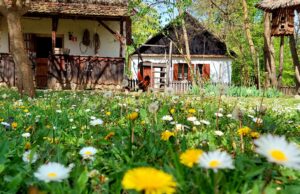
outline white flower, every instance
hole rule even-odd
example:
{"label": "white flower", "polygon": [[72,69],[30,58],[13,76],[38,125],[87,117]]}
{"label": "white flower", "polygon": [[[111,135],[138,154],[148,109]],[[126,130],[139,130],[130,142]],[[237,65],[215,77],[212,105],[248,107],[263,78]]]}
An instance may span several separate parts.
{"label": "white flower", "polygon": [[197,118],[195,117],[188,117],[187,120],[191,122],[197,121]]}
{"label": "white flower", "polygon": [[225,134],[221,131],[217,130],[213,132],[215,133],[214,134],[218,136],[223,136]]}
{"label": "white flower", "polygon": [[184,125],[180,124],[176,124],[175,127],[176,130],[180,131],[184,130]]}
{"label": "white flower", "polygon": [[162,117],[162,120],[165,121],[172,121],[173,120],[172,116],[168,115],[166,115]]}
{"label": "white flower", "polygon": [[262,124],[263,122],[264,121],[260,118],[255,118],[251,119],[254,120],[252,121],[258,124]]}
{"label": "white flower", "polygon": [[45,164],[39,167],[37,171],[37,172],[34,173],[34,176],[38,179],[47,183],[51,181],[55,181],[60,182],[64,179],[65,179],[69,177],[69,174],[72,168],[70,167],[66,167],[59,163],[54,162],[50,162],[47,164]]}
{"label": "white flower", "polygon": [[10,127],[10,124],[6,122],[1,122],[1,126],[2,125],[6,127]]}
{"label": "white flower", "polygon": [[148,111],[151,113],[156,113],[158,111],[159,107],[159,106],[158,102],[155,102],[151,103],[148,107]]}
{"label": "white flower", "polygon": [[206,125],[210,125],[210,122],[206,120],[200,120],[200,122]]}
{"label": "white flower", "polygon": [[97,153],[97,149],[93,147],[85,147],[81,149],[79,153],[84,159],[94,159],[94,155]]}
{"label": "white flower", "polygon": [[201,122],[197,120],[192,123],[196,126],[202,125],[201,124]]}
{"label": "white flower", "polygon": [[228,114],[226,115],[228,118],[232,118],[233,117],[232,114]]}
{"label": "white flower", "polygon": [[56,110],[56,113],[62,113],[62,111],[60,110]]}
{"label": "white flower", "polygon": [[30,136],[30,133],[26,132],[28,133],[24,133],[23,132],[22,137],[27,138],[31,137]]}
{"label": "white flower", "polygon": [[90,125],[94,126],[98,125],[102,125],[103,123],[104,122],[100,119],[95,119],[90,121]]}
{"label": "white flower", "polygon": [[234,168],[233,161],[231,157],[228,153],[219,151],[220,150],[218,150],[214,151],[205,153],[199,158],[198,162],[199,166],[208,169],[213,169],[215,173],[216,171],[217,173],[218,169],[225,169],[227,168],[232,169]]}
{"label": "white flower", "polygon": [[95,120],[97,118],[95,116],[91,116],[90,118],[91,120]]}
{"label": "white flower", "polygon": [[214,114],[216,115],[214,116],[219,117],[223,117],[223,114],[219,112],[218,112]]}
{"label": "white flower", "polygon": [[91,110],[90,109],[86,109],[85,112],[90,112]]}
{"label": "white flower", "polygon": [[9,96],[5,93],[5,94],[2,95],[2,98],[5,99]]}
{"label": "white flower", "polygon": [[299,147],[295,144],[293,143],[289,143],[284,136],[276,136],[269,134],[262,136],[256,140],[255,139],[254,143],[257,147],[256,152],[264,156],[268,159],[269,162],[273,162],[279,164],[292,168],[296,169],[300,169],[300,151]]}
{"label": "white flower", "polygon": [[38,157],[39,156],[35,153],[32,154],[30,150],[25,152],[24,153],[22,157],[23,161],[27,163],[35,163],[37,161]]}
{"label": "white flower", "polygon": [[73,122],[74,120],[75,119],[71,118],[70,117],[69,122]]}

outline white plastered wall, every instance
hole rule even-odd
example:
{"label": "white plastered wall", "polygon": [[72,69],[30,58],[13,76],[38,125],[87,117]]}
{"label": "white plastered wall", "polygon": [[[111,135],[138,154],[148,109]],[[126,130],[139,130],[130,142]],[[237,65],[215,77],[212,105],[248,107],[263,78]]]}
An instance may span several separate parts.
{"label": "white plastered wall", "polygon": [[[213,83],[222,83],[231,84],[232,72],[232,60],[233,59],[221,57],[223,58],[192,58],[192,64],[210,64],[210,81]],[[135,54],[131,58],[131,66],[132,78],[137,80],[138,64],[140,62],[141,62]],[[157,57],[144,56],[143,59],[144,62],[149,61],[147,62],[158,63],[165,63],[167,62],[165,57]],[[173,59],[172,64],[185,63],[186,63],[185,59],[184,59],[180,57],[173,57]],[[170,79],[172,82],[173,78],[173,73],[170,73]],[[170,72],[173,72],[173,69],[171,67]]]}
{"label": "white plastered wall", "polygon": [[[97,21],[85,20],[59,19],[57,34],[57,36],[64,36],[63,46],[70,49],[70,55],[92,56],[95,55],[94,51],[94,47],[89,47],[85,53],[80,50],[86,51],[86,47],[83,45],[81,50],[79,45],[82,39],[83,34],[85,29],[89,29],[91,41],[93,38],[94,33],[98,33],[100,38],[100,48],[98,52],[98,56],[105,57],[120,57],[120,42],[114,38],[114,36],[107,30],[103,26],[99,26]],[[23,18],[22,21],[22,27],[23,33],[34,33],[43,36],[47,36],[51,37],[52,22],[50,18]],[[3,17],[0,24],[0,53],[8,53],[8,34],[7,25]],[[120,32],[120,21],[104,21],[113,31]],[[69,32],[72,32],[73,36],[77,37],[77,41],[73,41],[69,40]]]}

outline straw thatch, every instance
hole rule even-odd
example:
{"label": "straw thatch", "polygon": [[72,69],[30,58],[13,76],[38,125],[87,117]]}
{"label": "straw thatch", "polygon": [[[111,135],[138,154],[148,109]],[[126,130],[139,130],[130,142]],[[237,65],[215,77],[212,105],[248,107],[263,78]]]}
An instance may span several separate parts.
{"label": "straw thatch", "polygon": [[260,3],[256,4],[256,7],[265,11],[270,12],[273,10],[284,8],[290,8],[299,9],[300,7],[300,0],[262,0]]}

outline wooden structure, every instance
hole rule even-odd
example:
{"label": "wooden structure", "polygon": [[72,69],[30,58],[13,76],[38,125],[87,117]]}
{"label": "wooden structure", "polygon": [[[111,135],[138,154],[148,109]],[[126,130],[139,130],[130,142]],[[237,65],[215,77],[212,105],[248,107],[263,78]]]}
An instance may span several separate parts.
{"label": "wooden structure", "polygon": [[[149,76],[151,79],[151,87],[157,89],[162,88],[169,83],[176,82],[181,82],[191,81],[191,70],[186,62],[185,57],[186,53],[181,52],[181,49],[185,46],[182,36],[182,26],[175,23],[171,23],[165,27],[162,31],[150,39],[130,56],[131,62],[131,68],[133,76],[136,80],[138,72],[143,72],[143,76]],[[231,67],[232,59],[228,54],[226,44],[219,39],[201,25],[199,21],[189,14],[187,12],[184,17],[188,34],[190,45],[190,51],[192,59],[192,68],[199,78],[206,81],[210,81],[214,83],[225,83],[230,84],[231,80]]]}
{"label": "wooden structure", "polygon": [[[26,49],[33,67],[35,75],[34,79],[37,88],[70,89],[82,89],[101,88],[102,85],[120,85],[124,74],[126,44],[127,45],[131,44],[131,20],[128,11],[128,0],[94,0],[90,1],[82,0],[32,0],[31,7],[22,20],[22,24]],[[2,31],[0,39],[0,81],[10,86],[15,85],[15,79],[17,79],[13,62],[10,55],[10,49],[7,30],[4,20],[1,24]]]}
{"label": "wooden structure", "polygon": [[272,13],[271,30],[271,35],[274,36],[290,36],[294,34],[294,18],[295,16],[294,11],[300,9],[300,0],[264,0],[262,1],[256,5],[256,7],[265,11],[268,12]]}

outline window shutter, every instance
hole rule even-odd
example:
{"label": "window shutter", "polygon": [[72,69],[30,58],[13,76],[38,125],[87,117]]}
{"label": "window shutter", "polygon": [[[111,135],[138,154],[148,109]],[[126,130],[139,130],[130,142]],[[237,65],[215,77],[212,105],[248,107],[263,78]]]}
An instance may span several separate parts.
{"label": "window shutter", "polygon": [[178,64],[174,64],[173,67],[173,78],[176,82],[178,79],[178,67],[179,65]]}

